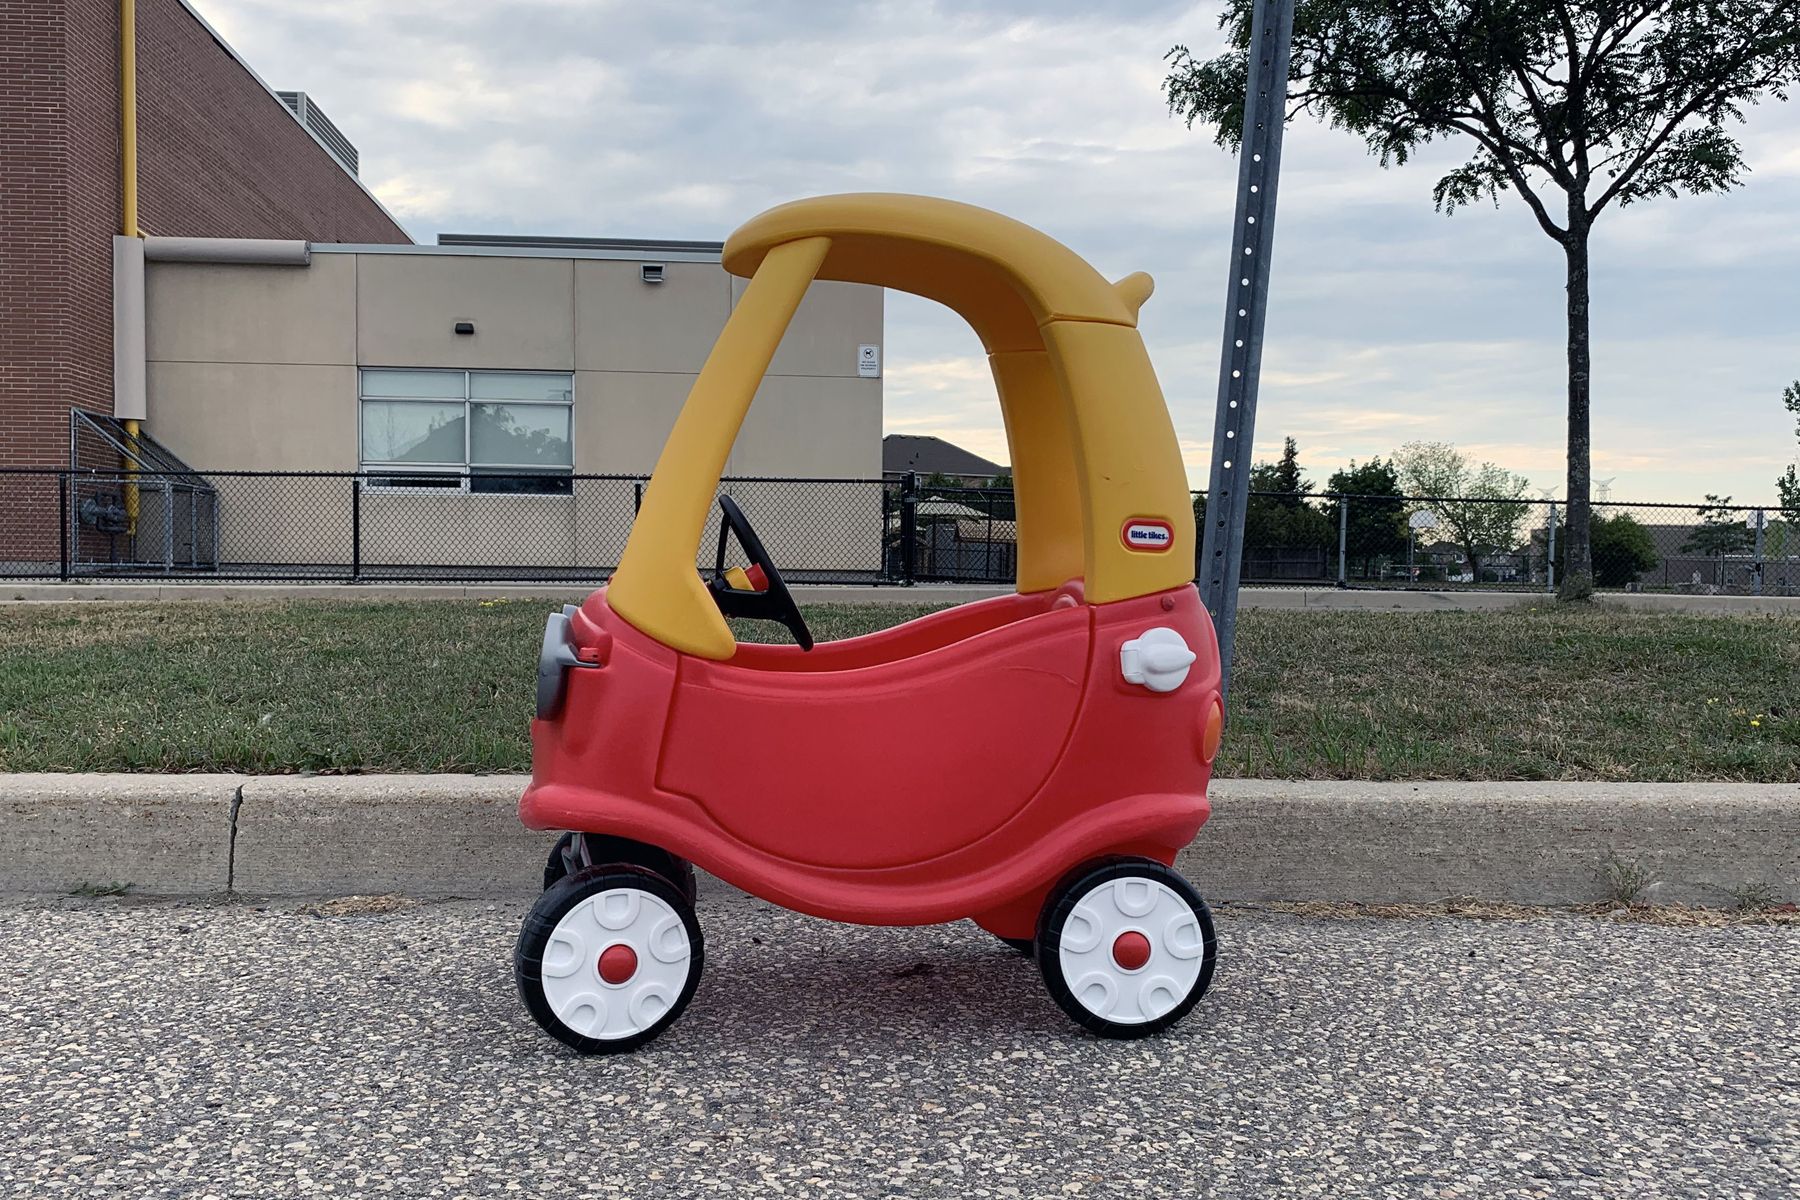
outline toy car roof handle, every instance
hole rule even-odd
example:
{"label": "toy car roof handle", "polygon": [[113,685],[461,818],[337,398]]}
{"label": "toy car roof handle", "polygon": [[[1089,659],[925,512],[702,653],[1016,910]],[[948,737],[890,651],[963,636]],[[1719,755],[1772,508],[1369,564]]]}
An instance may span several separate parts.
{"label": "toy car roof handle", "polygon": [[[760,539],[742,510],[730,496],[720,495],[719,502],[722,513],[714,576],[708,587],[724,616],[775,621],[788,628],[803,651],[811,651],[814,640],[794,599]],[[725,557],[728,533],[735,536],[753,567],[759,569],[766,586],[758,591],[733,587],[726,576]]]}

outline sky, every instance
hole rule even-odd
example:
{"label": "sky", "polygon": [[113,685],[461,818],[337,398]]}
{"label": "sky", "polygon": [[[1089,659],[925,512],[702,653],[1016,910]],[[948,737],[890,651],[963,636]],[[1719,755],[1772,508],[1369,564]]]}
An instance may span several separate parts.
{"label": "sky", "polygon": [[[1113,278],[1147,269],[1158,285],[1140,320],[1196,487],[1205,485],[1218,374],[1236,158],[1166,112],[1163,54],[1179,41],[1206,57],[1220,48],[1219,5],[1132,0],[836,0],[528,0],[503,3],[480,0],[194,0],[200,11],[272,87],[306,90],[361,152],[362,179],[421,243],[447,232],[719,239],[765,207],[808,194],[876,190],[940,195],[992,208],[1047,231]],[[1386,171],[1350,136],[1301,119],[1285,139],[1254,454],[1272,459],[1291,435],[1310,478],[1416,440],[1449,441],[1561,495],[1566,430],[1562,254],[1515,197],[1443,216],[1432,209],[1431,184],[1464,156],[1450,143]],[[1593,473],[1615,500],[1694,502],[1710,492],[1760,504],[1798,445],[1779,394],[1800,367],[1800,104],[1767,103],[1739,131],[1753,171],[1739,191],[1607,210],[1593,239]],[[890,292],[883,369],[886,432],[940,435],[1001,462],[1009,456],[977,339],[948,309]]]}

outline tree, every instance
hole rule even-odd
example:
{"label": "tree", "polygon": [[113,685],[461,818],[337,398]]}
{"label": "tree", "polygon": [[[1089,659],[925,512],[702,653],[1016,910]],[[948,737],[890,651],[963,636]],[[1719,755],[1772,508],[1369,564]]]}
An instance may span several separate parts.
{"label": "tree", "polygon": [[[1282,505],[1291,508],[1303,506],[1303,497],[1312,491],[1313,484],[1304,477],[1298,462],[1297,442],[1292,436],[1284,438],[1284,447],[1281,459],[1269,469],[1264,478],[1267,490],[1283,494]],[[1258,488],[1253,478],[1252,489]]]}
{"label": "tree", "polygon": [[1525,498],[1530,486],[1526,478],[1485,461],[1476,467],[1451,444],[1439,442],[1411,442],[1393,454],[1401,486],[1414,497],[1417,507],[1434,515],[1439,524],[1464,551],[1474,582],[1482,581],[1482,561],[1495,555],[1511,553],[1523,539],[1522,530],[1531,510]]}
{"label": "tree", "polygon": [[[1566,284],[1568,572],[1563,595],[1580,596],[1591,590],[1589,260],[1590,231],[1603,210],[1664,196],[1729,190],[1747,170],[1741,146],[1725,127],[1763,97],[1786,98],[1785,88],[1800,77],[1800,5],[1791,0],[1313,0],[1299,5],[1293,30],[1289,119],[1305,112],[1362,138],[1384,167],[1405,164],[1419,147],[1443,137],[1472,141],[1470,159],[1438,180],[1432,194],[1441,212],[1515,191],[1564,256]],[[1240,144],[1253,0],[1231,0],[1221,20],[1236,51],[1203,61],[1176,45],[1164,89],[1173,112],[1213,128],[1216,142],[1230,149]]]}
{"label": "tree", "polygon": [[[1789,525],[1800,524],[1800,473],[1795,465],[1789,465],[1784,472],[1776,481],[1784,521]],[[1796,419],[1796,437],[1800,437],[1800,381],[1794,381],[1783,391],[1783,404]]]}
{"label": "tree", "polygon": [[1731,509],[1732,497],[1706,494],[1707,503],[1695,510],[1700,521],[1681,548],[1682,553],[1716,557],[1747,552],[1754,547],[1754,531],[1746,523],[1742,514]]}
{"label": "tree", "polygon": [[1244,536],[1245,549],[1321,549],[1335,538],[1333,528],[1324,515],[1306,501],[1315,485],[1305,478],[1299,463],[1296,440],[1288,436],[1284,441],[1283,456],[1275,463],[1257,463],[1251,469]]}
{"label": "tree", "polygon": [[[1611,517],[1596,513],[1591,526],[1591,543],[1595,582],[1597,586],[1619,588],[1636,581],[1639,576],[1657,566],[1659,560],[1651,533],[1628,512],[1620,512]],[[1568,561],[1564,545],[1558,545],[1559,570],[1566,570]]]}
{"label": "tree", "polygon": [[[1276,463],[1258,463],[1252,466],[1240,558],[1251,551],[1267,552],[1282,549],[1323,549],[1335,538],[1335,527],[1323,513],[1304,501],[1315,485],[1305,478],[1299,464],[1295,440],[1287,437],[1282,458]],[[1196,527],[1204,532],[1208,507],[1206,494],[1195,494],[1193,504]],[[1201,544],[1204,534],[1196,542],[1196,577]]]}
{"label": "tree", "polygon": [[1350,499],[1333,501],[1327,512],[1327,520],[1335,527],[1339,521],[1339,506],[1348,505],[1343,518],[1347,556],[1362,563],[1362,576],[1366,578],[1374,574],[1376,559],[1397,557],[1405,552],[1408,544],[1405,505],[1395,466],[1376,457],[1359,466],[1354,460],[1331,476],[1327,485],[1328,491]]}

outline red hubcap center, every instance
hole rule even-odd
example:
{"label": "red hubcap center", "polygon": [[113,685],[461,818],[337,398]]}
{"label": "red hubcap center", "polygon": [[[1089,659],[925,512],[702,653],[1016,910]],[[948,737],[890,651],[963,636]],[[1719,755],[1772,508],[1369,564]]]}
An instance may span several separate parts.
{"label": "red hubcap center", "polygon": [[1140,969],[1148,962],[1151,955],[1151,945],[1146,936],[1140,932],[1129,931],[1119,935],[1113,944],[1112,955],[1115,962],[1121,969],[1132,971]]}
{"label": "red hubcap center", "polygon": [[615,944],[602,951],[598,961],[598,972],[603,981],[609,984],[618,985],[625,983],[636,973],[638,963],[637,956],[632,947],[622,944]]}

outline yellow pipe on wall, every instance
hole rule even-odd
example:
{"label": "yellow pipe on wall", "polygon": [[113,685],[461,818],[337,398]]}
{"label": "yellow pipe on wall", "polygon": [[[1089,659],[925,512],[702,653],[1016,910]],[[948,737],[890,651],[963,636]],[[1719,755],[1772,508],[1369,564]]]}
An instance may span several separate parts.
{"label": "yellow pipe on wall", "polygon": [[[142,237],[138,216],[136,39],[135,34],[135,0],[119,0],[120,48],[121,180],[122,215],[120,232],[127,237]],[[135,536],[139,512],[139,489],[132,479],[137,475],[135,461],[125,463],[127,479],[124,492],[128,534]],[[141,427],[135,418],[124,421],[128,448],[135,454]]]}
{"label": "yellow pipe on wall", "polygon": [[122,235],[129,237],[142,237],[138,222],[137,164],[137,99],[135,17],[135,0],[119,0],[120,46],[121,173],[122,177]]}

